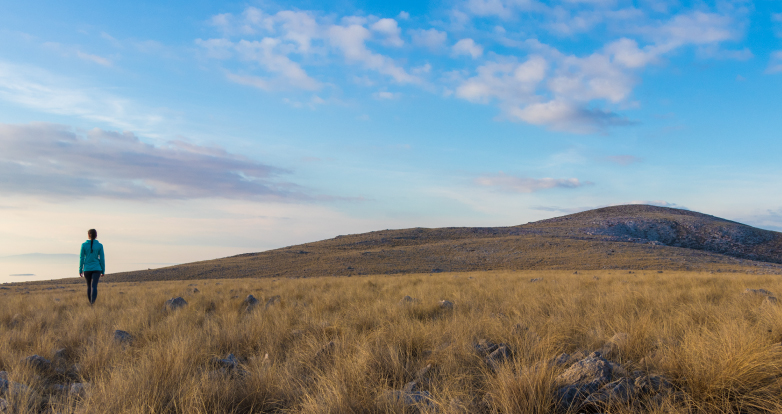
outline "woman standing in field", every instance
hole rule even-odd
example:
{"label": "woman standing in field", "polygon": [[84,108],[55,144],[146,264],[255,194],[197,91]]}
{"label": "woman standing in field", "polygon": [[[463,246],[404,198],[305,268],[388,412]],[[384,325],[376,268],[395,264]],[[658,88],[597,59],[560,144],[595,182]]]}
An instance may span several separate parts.
{"label": "woman standing in field", "polygon": [[97,236],[97,231],[91,228],[88,232],[89,239],[81,245],[79,272],[81,277],[85,277],[87,284],[87,292],[90,305],[94,304],[97,296],[97,287],[100,277],[104,275],[105,271],[105,258],[103,245],[96,240]]}

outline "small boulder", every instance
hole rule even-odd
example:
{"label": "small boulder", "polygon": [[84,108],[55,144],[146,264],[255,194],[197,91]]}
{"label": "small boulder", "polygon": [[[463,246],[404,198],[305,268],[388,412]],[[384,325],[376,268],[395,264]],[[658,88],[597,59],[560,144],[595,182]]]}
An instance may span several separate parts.
{"label": "small boulder", "polygon": [[188,293],[195,294],[200,292],[200,290],[198,288],[194,287],[188,289]]}
{"label": "small boulder", "polygon": [[52,365],[51,361],[42,357],[38,355],[33,355],[24,359],[22,362],[30,366],[35,370],[39,372],[46,372],[52,370]]}
{"label": "small boulder", "polygon": [[414,298],[406,295],[399,301],[400,305],[403,305],[415,303],[419,302],[419,299]]}
{"label": "small boulder", "polygon": [[239,367],[240,361],[233,354],[229,354],[223,359],[216,359],[215,361],[218,366],[227,369],[229,372]]}
{"label": "small boulder", "polygon": [[441,300],[438,305],[440,309],[447,310],[453,310],[455,305],[454,304],[454,303],[448,300]]}
{"label": "small boulder", "polygon": [[245,310],[248,312],[252,310],[259,302],[254,296],[250,294],[242,302],[245,307]]}
{"label": "small boulder", "polygon": [[534,279],[530,279],[531,284],[532,283],[539,282],[543,280],[543,278],[532,278]]}
{"label": "small boulder", "polygon": [[115,330],[114,333],[114,341],[121,344],[127,344],[131,343],[134,339],[133,335],[125,331],[121,330]]}
{"label": "small boulder", "polygon": [[593,352],[589,357],[579,360],[556,378],[556,381],[560,387],[556,392],[558,403],[562,411],[566,411],[572,408],[578,408],[581,404],[590,394],[594,393],[604,385],[611,381],[613,368],[611,363],[602,357],[599,352]]}
{"label": "small boulder", "polygon": [[638,393],[645,395],[655,395],[670,392],[673,388],[672,384],[668,380],[661,376],[657,375],[643,375],[636,378],[634,382],[634,386]]}
{"label": "small boulder", "polygon": [[268,307],[274,306],[280,303],[281,302],[281,298],[279,295],[275,295],[268,299],[266,303],[265,308],[270,308]]}
{"label": "small boulder", "polygon": [[180,297],[176,297],[168,300],[165,303],[165,308],[168,310],[175,310],[185,306],[188,305],[184,298]]}
{"label": "small boulder", "polygon": [[511,358],[512,354],[510,350],[507,345],[502,344],[498,346],[496,350],[491,353],[486,359],[486,362],[489,367],[496,371],[499,367],[501,363]]}
{"label": "small boulder", "polygon": [[70,395],[82,398],[86,397],[89,390],[90,384],[88,383],[72,383],[68,391]]}
{"label": "small boulder", "polygon": [[484,339],[479,339],[473,346],[476,352],[483,356],[487,356],[493,352],[498,349],[499,345],[494,343],[491,341]]}
{"label": "small boulder", "polygon": [[0,399],[0,413],[5,413],[10,412],[10,407],[6,400],[1,398]]}
{"label": "small boulder", "polygon": [[55,360],[64,360],[68,359],[70,355],[67,349],[68,348],[61,348],[56,350],[55,350],[53,354]]}
{"label": "small boulder", "polygon": [[747,294],[749,294],[765,296],[773,296],[773,294],[769,291],[765,289],[756,289],[746,288],[744,292],[742,293]]}
{"label": "small boulder", "polygon": [[635,396],[636,392],[634,384],[629,378],[622,378],[618,380],[607,384],[594,393],[585,398],[580,409],[591,408],[598,409],[613,405],[629,403]]}

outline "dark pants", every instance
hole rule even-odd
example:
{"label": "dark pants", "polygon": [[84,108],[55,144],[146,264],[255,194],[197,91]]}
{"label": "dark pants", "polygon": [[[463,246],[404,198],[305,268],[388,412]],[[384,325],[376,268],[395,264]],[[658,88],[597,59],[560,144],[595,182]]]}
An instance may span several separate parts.
{"label": "dark pants", "polygon": [[97,288],[101,272],[99,271],[85,271],[84,276],[86,280],[88,288],[87,291],[88,297],[90,304],[94,303],[97,297]]}

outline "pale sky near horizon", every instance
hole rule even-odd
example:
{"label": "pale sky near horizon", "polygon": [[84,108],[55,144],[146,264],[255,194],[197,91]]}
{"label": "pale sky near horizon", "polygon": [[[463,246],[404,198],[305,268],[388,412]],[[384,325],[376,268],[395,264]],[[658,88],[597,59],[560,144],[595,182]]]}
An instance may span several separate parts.
{"label": "pale sky near horizon", "polygon": [[[701,2],[594,0],[471,0],[378,2],[366,0],[270,1],[1,2],[0,11],[0,255],[77,253],[88,228],[96,228],[106,248],[108,273],[221,257],[386,228],[515,225],[601,206],[639,202],[685,208],[769,229],[782,231],[782,162],[782,0]],[[0,260],[0,282],[78,276],[72,265],[35,269],[35,263],[10,268]]]}

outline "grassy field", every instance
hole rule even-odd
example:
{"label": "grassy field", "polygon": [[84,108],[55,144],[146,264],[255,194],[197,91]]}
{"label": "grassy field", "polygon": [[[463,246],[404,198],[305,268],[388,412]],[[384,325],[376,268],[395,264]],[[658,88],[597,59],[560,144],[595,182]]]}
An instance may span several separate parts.
{"label": "grassy field", "polygon": [[[782,278],[772,275],[653,271],[578,271],[508,271],[294,279],[252,279],[129,283],[112,283],[110,276],[101,282],[97,304],[89,307],[82,286],[37,285],[0,291],[0,370],[7,371],[9,380],[28,387],[12,386],[4,396],[12,413],[243,413],[264,412],[321,413],[424,412],[437,413],[556,413],[557,378],[568,366],[549,362],[562,353],[588,355],[617,334],[627,334],[610,357],[628,373],[640,371],[664,376],[674,386],[671,394],[606,407],[605,412],[728,413],[782,412],[782,307],[760,295],[742,294],[746,288],[762,288],[782,294]],[[509,346],[511,356],[492,367],[475,347],[482,339]],[[415,379],[421,402],[412,405],[394,395]],[[53,361],[53,368],[37,368],[21,361],[34,353]],[[190,305],[174,311],[164,310],[165,300],[182,295]],[[61,392],[57,384],[89,383],[83,394]],[[131,333],[134,341],[122,345],[113,338],[117,328]],[[234,354],[241,363],[234,370],[216,361]],[[250,293],[261,302],[248,312],[242,302]],[[453,310],[440,307],[440,299],[454,302]],[[277,294],[282,300],[267,307],[265,302]],[[54,351],[65,348],[64,357],[56,359]],[[419,300],[399,303],[406,294]]]}

